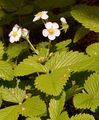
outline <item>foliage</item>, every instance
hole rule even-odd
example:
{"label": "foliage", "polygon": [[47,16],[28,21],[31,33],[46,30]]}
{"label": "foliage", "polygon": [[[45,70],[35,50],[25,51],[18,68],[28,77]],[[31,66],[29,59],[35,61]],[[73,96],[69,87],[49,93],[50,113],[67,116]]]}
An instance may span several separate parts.
{"label": "foliage", "polygon": [[[81,39],[82,41],[92,30],[97,36],[97,40],[98,42],[99,22],[99,8],[95,6],[91,6],[86,3],[82,5],[83,0],[77,2],[77,0],[42,0],[44,1],[38,0],[1,0],[0,3],[0,61],[0,120],[92,120],[99,119],[99,59],[99,43],[94,41],[95,43],[88,45],[82,50],[75,49],[75,45],[79,45]],[[33,16],[38,18],[37,19],[33,24]],[[43,36],[41,36],[41,31],[43,27],[47,28],[42,31]],[[18,36],[18,31],[19,29],[22,35]],[[65,30],[64,26],[68,26],[68,29]],[[9,41],[9,39],[13,40],[11,44]],[[49,24],[51,24],[51,29],[50,26],[45,27]],[[14,39],[17,35],[19,39]],[[12,28],[15,23],[16,27]],[[46,13],[46,16],[41,16]],[[48,37],[48,41],[46,38],[43,37]],[[81,43],[83,48],[84,45]],[[56,39],[54,42],[54,37]],[[48,16],[48,19],[45,17]],[[36,21],[41,20],[40,22]],[[62,16],[62,20],[60,19]],[[13,30],[18,29],[15,31]]]}

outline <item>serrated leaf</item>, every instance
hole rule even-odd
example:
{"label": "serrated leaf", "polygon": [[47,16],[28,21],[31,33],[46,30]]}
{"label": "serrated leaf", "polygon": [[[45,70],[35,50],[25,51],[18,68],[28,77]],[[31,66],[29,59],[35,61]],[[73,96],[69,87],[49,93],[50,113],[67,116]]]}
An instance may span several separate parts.
{"label": "serrated leaf", "polygon": [[95,120],[93,116],[88,114],[79,114],[74,116],[73,116],[69,119],[72,120]]}
{"label": "serrated leaf", "polygon": [[82,25],[86,27],[87,28],[88,28],[93,31],[98,32],[99,32],[99,21],[98,23],[99,19],[99,8],[94,6],[82,5],[78,5],[72,8],[74,9],[71,10],[71,14],[78,22],[82,23]]}
{"label": "serrated leaf", "polygon": [[60,114],[63,109],[63,108],[65,101],[65,93],[63,91],[63,94],[59,97],[61,98],[55,99],[51,99],[49,105],[49,111],[51,120],[57,120]]}
{"label": "serrated leaf", "polygon": [[87,34],[88,34],[89,31],[90,30],[82,26],[80,27],[79,27],[74,36],[73,42],[75,43],[76,42],[82,38]]}
{"label": "serrated leaf", "polygon": [[[83,62],[88,60],[90,58],[88,56],[83,54],[84,53],[75,52],[69,51],[71,52],[61,51],[63,52],[58,52],[54,54],[50,60],[46,63],[46,67],[51,70],[51,71],[56,70],[60,68],[65,67],[69,68],[70,70],[77,71],[79,67],[79,62],[81,67],[82,66],[83,68],[82,64]],[[75,70],[74,67],[71,66],[75,66]],[[89,62],[88,63],[89,65]]]}
{"label": "serrated leaf", "polygon": [[0,58],[1,60],[4,53],[4,49],[3,44],[4,43],[0,42]]}
{"label": "serrated leaf", "polygon": [[25,91],[20,88],[17,86],[14,88],[2,88],[0,92],[2,95],[2,99],[6,101],[17,103],[21,104],[23,101],[25,97]]}
{"label": "serrated leaf", "polygon": [[29,57],[23,60],[23,62],[20,62],[18,65],[18,67],[17,65],[14,72],[15,76],[22,76],[31,74],[37,72],[42,72],[46,73],[46,69],[43,65],[36,61],[35,60],[33,56],[29,56]]}
{"label": "serrated leaf", "polygon": [[23,111],[22,110],[22,115],[26,116],[27,118],[27,116],[32,117],[32,116],[36,117],[37,116],[41,116],[46,113],[46,107],[45,103],[41,100],[39,96],[34,96],[36,97],[32,97],[26,100],[22,105]]}
{"label": "serrated leaf", "polygon": [[12,44],[11,43],[9,47],[8,47],[6,52],[9,58],[9,59],[17,57],[22,51],[22,50],[27,49],[28,49],[28,45],[27,42],[23,42],[16,44],[17,43]]}
{"label": "serrated leaf", "polygon": [[0,120],[17,120],[19,115],[20,107],[17,105],[9,107],[8,107],[0,110]]}
{"label": "serrated leaf", "polygon": [[99,43],[94,43],[90,45],[86,48],[86,53],[91,56],[94,57],[99,56]]}
{"label": "serrated leaf", "polygon": [[35,81],[35,86],[38,90],[42,90],[41,91],[46,93],[47,94],[56,96],[60,94],[63,88],[67,81],[70,74],[70,71],[65,68],[60,68],[62,69],[59,69],[55,71],[51,72],[53,73],[49,73],[42,75],[38,76]]}
{"label": "serrated leaf", "polygon": [[99,107],[99,74],[94,73],[94,74],[89,77],[88,80],[87,79],[84,85],[84,89],[85,87],[86,92],[77,94],[78,95],[75,95],[73,100],[74,102],[75,107],[80,108],[84,108],[84,109],[88,108],[88,109],[92,108],[92,109],[97,107],[98,105]]}
{"label": "serrated leaf", "polygon": [[13,77],[13,72],[12,68],[10,64],[4,61],[0,61],[0,78],[2,78],[4,80],[12,80],[14,76]]}
{"label": "serrated leaf", "polygon": [[70,120],[68,116],[67,112],[63,112],[59,115],[61,116],[58,116],[57,120]]}

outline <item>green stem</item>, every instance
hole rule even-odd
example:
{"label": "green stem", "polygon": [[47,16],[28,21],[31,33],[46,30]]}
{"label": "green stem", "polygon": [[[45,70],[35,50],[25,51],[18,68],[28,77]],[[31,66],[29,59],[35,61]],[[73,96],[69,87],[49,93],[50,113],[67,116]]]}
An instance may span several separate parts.
{"label": "green stem", "polygon": [[47,53],[46,58],[48,58],[50,52],[51,44],[51,40],[49,40],[48,50]]}
{"label": "green stem", "polygon": [[29,40],[29,38],[26,38],[27,41],[31,47],[32,50],[38,55],[39,55],[39,53],[31,43]]}

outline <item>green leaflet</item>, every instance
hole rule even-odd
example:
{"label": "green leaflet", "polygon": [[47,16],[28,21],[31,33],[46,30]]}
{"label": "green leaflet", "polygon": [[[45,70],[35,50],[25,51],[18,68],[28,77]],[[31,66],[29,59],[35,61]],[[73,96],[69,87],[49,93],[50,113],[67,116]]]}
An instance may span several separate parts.
{"label": "green leaflet", "polygon": [[89,31],[90,30],[82,26],[80,27],[79,27],[74,36],[73,42],[75,43],[82,38],[87,34],[88,34]]}
{"label": "green leaflet", "polygon": [[65,68],[60,68],[62,69],[59,69],[55,71],[54,71],[51,73],[46,74],[38,76],[35,81],[35,86],[38,90],[42,90],[41,91],[46,93],[47,94],[56,96],[60,94],[63,88],[67,81],[70,74],[70,71]]}
{"label": "green leaflet", "polygon": [[8,48],[7,49],[6,53],[7,53],[9,59],[11,59],[16,57],[23,51],[21,50],[28,49],[28,45],[27,42],[22,42],[17,44],[16,43],[10,44]]}
{"label": "green leaflet", "polygon": [[49,105],[49,112],[51,120],[57,120],[61,113],[61,112],[63,109],[65,101],[65,94],[63,91],[63,94],[57,99],[51,99]]}
{"label": "green leaflet", "polygon": [[73,116],[68,120],[95,120],[93,116],[88,114],[79,114],[77,115]]}
{"label": "green leaflet", "polygon": [[[56,52],[46,64],[46,67],[51,70],[51,71],[56,70],[63,67],[67,67],[68,68],[72,71],[77,71],[77,70],[79,71],[83,69],[84,69],[84,66],[82,65],[85,65],[85,67],[85,69],[87,65],[88,64],[89,65],[90,64],[89,61],[87,60],[91,60],[90,59],[87,55],[85,55],[82,53],[70,51],[71,52],[63,51],[61,52]],[[87,64],[82,64],[84,63],[83,62],[87,61],[88,61],[87,63]],[[80,65],[82,68],[83,66],[83,68],[79,69],[78,69]]]}
{"label": "green leaflet", "polygon": [[11,106],[0,110],[0,120],[17,120],[20,112],[20,107],[17,105],[13,106]]}
{"label": "green leaflet", "polygon": [[[9,81],[13,79],[14,75],[13,77],[13,72],[12,68],[10,64],[4,61],[0,61],[0,78],[2,78],[4,80],[9,80]],[[9,73],[9,71],[10,71],[10,72]]]}
{"label": "green leaflet", "polygon": [[23,62],[20,62],[18,65],[18,67],[17,65],[14,72],[15,76],[22,76],[31,74],[37,72],[41,72],[46,73],[47,70],[43,65],[36,61],[35,60],[33,56],[29,56],[29,57],[23,60]]}
{"label": "green leaflet", "polygon": [[94,74],[91,75],[88,79],[88,81],[87,79],[84,85],[84,90],[85,88],[86,92],[77,94],[75,95],[73,100],[74,102],[75,107],[80,108],[84,108],[84,109],[88,108],[88,109],[92,108],[93,109],[98,107],[99,105],[99,74],[94,73]]}
{"label": "green leaflet", "polygon": [[0,42],[0,58],[1,60],[4,53],[4,49],[3,44],[4,43]]}
{"label": "green leaflet", "polygon": [[0,92],[2,95],[2,99],[6,101],[17,103],[20,103],[18,104],[22,103],[25,97],[25,91],[20,88],[17,86],[14,88],[2,88],[1,87]]}
{"label": "green leaflet", "polygon": [[28,116],[32,117],[35,116],[36,117],[37,116],[41,116],[47,112],[46,110],[46,106],[44,102],[41,100],[39,96],[34,96],[36,97],[32,97],[28,99],[22,104],[22,110],[23,108],[22,112],[22,116],[23,115],[27,117]]}
{"label": "green leaflet", "polygon": [[59,115],[61,116],[58,116],[57,120],[70,120],[66,111],[64,112],[63,112]]}
{"label": "green leaflet", "polygon": [[71,14],[74,18],[75,19],[79,22],[83,24],[82,25],[86,27],[87,28],[88,28],[93,31],[98,32],[99,32],[99,8],[94,6],[82,5],[76,5],[78,6],[74,6],[71,11]]}
{"label": "green leaflet", "polygon": [[25,120],[42,120],[38,117],[29,117]]}

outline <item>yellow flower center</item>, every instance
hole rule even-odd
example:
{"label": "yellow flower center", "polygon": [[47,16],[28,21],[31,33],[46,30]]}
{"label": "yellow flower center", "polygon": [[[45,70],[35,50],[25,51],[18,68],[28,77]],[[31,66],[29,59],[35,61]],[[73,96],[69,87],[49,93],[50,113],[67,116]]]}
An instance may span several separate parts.
{"label": "yellow flower center", "polygon": [[42,15],[42,12],[40,12],[36,15],[39,17],[43,16]]}
{"label": "yellow flower center", "polygon": [[56,31],[52,28],[51,28],[47,30],[49,31],[48,32],[51,34],[52,34]]}
{"label": "yellow flower center", "polygon": [[17,32],[13,32],[13,37],[16,37],[17,36]]}

